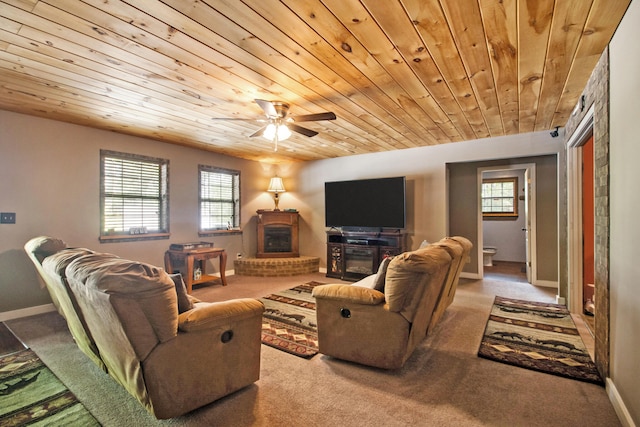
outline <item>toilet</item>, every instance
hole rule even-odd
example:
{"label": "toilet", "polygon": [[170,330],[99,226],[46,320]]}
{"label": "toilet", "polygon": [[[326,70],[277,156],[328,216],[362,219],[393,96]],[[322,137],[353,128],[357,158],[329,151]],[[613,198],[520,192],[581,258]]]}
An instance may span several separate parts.
{"label": "toilet", "polygon": [[488,267],[493,266],[493,256],[497,253],[497,249],[495,247],[489,246],[485,246],[487,247],[483,247],[483,264],[485,267],[490,266]]}

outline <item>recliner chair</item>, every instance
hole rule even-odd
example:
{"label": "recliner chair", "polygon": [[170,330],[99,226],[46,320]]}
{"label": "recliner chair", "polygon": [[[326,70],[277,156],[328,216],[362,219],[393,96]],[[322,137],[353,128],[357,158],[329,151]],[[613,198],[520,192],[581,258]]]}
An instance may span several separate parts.
{"label": "recliner chair", "polygon": [[433,244],[421,249],[399,255],[390,260],[385,277],[384,292],[364,287],[346,284],[332,284],[317,286],[312,293],[316,300],[318,343],[320,353],[337,358],[371,366],[388,369],[401,368],[417,346],[424,338],[443,290],[452,259],[445,248]]}

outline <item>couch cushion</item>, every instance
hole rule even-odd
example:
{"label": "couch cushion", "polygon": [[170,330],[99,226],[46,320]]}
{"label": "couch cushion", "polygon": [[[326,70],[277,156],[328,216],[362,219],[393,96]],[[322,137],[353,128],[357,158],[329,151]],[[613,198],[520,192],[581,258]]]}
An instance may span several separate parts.
{"label": "couch cushion", "polygon": [[445,264],[447,269],[452,259],[445,250],[441,248],[433,246],[428,246],[427,248],[421,249],[411,252],[406,252],[393,258],[389,265],[386,276],[385,293],[386,302],[389,306],[389,310],[395,312],[406,312],[411,317],[423,289],[419,289],[421,282],[425,280],[425,275],[434,276]]}
{"label": "couch cushion", "polygon": [[176,273],[174,274],[170,274],[169,276],[174,283],[177,295],[178,311],[180,314],[193,309],[193,305],[192,301],[189,297],[181,273]]}
{"label": "couch cushion", "polygon": [[65,271],[67,266],[76,259],[82,256],[94,253],[93,251],[83,248],[66,248],[45,258],[42,263],[44,270],[51,274],[62,278],[66,277]]}
{"label": "couch cushion", "polygon": [[263,303],[257,300],[249,298],[240,298],[231,300],[218,302],[199,302],[195,304],[193,310],[184,313],[179,316],[179,329],[184,332],[188,332],[205,330],[231,324],[260,315],[264,312],[264,307]]}
{"label": "couch cushion", "polygon": [[385,299],[384,293],[366,287],[343,284],[326,284],[324,285],[316,286],[312,292],[312,297],[319,299],[324,299],[341,300],[347,302],[351,302],[366,305],[377,305],[383,303]]}
{"label": "couch cushion", "polygon": [[75,260],[67,266],[67,272],[66,270],[67,277],[72,277],[76,281],[84,284],[89,276],[98,268],[103,267],[112,261],[121,259],[119,257],[113,254],[105,253],[93,253]]}
{"label": "couch cushion", "polygon": [[376,291],[384,292],[386,274],[387,272],[388,266],[393,257],[385,257],[382,261],[375,276],[373,289],[378,290]]}
{"label": "couch cushion", "polygon": [[358,281],[351,284],[351,286],[362,287],[374,290],[375,284],[376,274],[372,274],[363,278]]}
{"label": "couch cushion", "polygon": [[25,250],[30,253],[34,254],[41,263],[45,258],[63,249],[67,248],[67,244],[63,240],[47,236],[39,236],[28,241],[25,245]]}
{"label": "couch cushion", "polygon": [[[127,300],[135,302],[146,318],[158,338],[162,343],[176,337],[178,324],[178,309],[176,292],[174,283],[166,272],[162,269],[149,264],[121,259],[109,254],[93,254],[79,258],[69,265],[67,273],[71,279],[84,284],[87,294],[95,290],[111,295],[116,300]],[[132,330],[126,317],[121,320],[129,334],[141,329],[142,324]],[[126,316],[125,312],[118,312],[121,317]],[[135,341],[135,337],[131,336],[130,340]]]}

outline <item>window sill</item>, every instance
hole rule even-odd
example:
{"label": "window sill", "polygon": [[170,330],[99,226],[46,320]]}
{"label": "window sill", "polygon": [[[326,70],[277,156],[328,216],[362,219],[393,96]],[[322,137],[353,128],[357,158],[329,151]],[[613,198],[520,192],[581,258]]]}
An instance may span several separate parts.
{"label": "window sill", "polygon": [[169,239],[171,233],[146,233],[148,234],[118,235],[101,235],[98,240],[102,243],[131,242],[136,241],[157,240],[164,239]]}
{"label": "window sill", "polygon": [[518,218],[518,214],[507,213],[503,214],[497,214],[495,213],[491,214],[483,213],[483,219],[486,220],[517,220]]}
{"label": "window sill", "polygon": [[198,232],[198,236],[201,237],[214,236],[235,235],[241,235],[242,233],[242,229],[238,228],[239,229],[224,230],[220,230],[202,231]]}

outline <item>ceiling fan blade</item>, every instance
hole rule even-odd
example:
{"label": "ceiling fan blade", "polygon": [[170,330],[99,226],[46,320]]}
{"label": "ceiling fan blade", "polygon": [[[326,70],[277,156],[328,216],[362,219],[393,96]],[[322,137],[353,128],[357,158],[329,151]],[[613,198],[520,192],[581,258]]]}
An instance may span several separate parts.
{"label": "ceiling fan blade", "polygon": [[332,112],[325,112],[321,113],[302,115],[294,116],[292,117],[293,121],[298,122],[312,121],[329,120],[336,120],[336,115]]}
{"label": "ceiling fan blade", "polygon": [[278,115],[277,111],[272,102],[264,100],[259,99],[255,99],[255,102],[260,106],[267,116],[268,117],[277,117]]}
{"label": "ceiling fan blade", "polygon": [[229,118],[217,117],[213,117],[212,120],[221,121],[253,121],[251,122],[259,121],[263,121],[262,119],[258,120],[259,119],[241,118]]}
{"label": "ceiling fan blade", "polygon": [[287,125],[290,130],[304,135],[310,137],[312,137],[318,134],[318,132],[293,124],[292,125],[291,123]]}
{"label": "ceiling fan blade", "polygon": [[249,137],[253,137],[262,136],[267,127],[268,126],[264,126],[258,130],[249,136]]}

